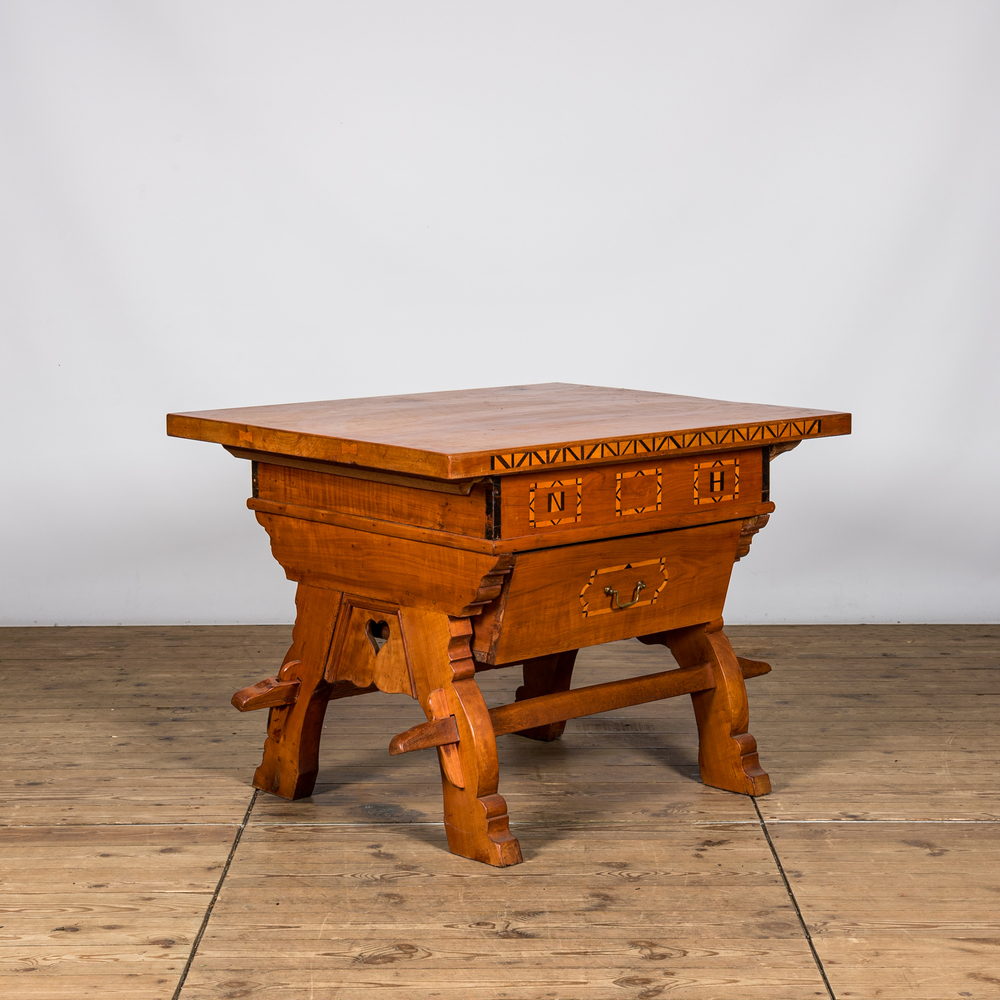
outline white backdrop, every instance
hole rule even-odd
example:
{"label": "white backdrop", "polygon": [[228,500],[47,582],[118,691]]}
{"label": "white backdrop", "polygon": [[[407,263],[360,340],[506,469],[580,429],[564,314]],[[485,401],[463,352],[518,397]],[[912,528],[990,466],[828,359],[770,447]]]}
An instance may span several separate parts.
{"label": "white backdrop", "polygon": [[557,380],[854,411],[854,436],[805,444],[773,463],[772,496],[779,508],[735,573],[726,618],[733,622],[998,621],[998,324],[1000,129],[1000,4],[988,2],[711,2],[401,2],[0,0],[0,268],[3,350],[2,620],[3,624],[281,622],[293,618],[293,593],[249,510],[249,467],[215,446],[165,438],[165,411]]}

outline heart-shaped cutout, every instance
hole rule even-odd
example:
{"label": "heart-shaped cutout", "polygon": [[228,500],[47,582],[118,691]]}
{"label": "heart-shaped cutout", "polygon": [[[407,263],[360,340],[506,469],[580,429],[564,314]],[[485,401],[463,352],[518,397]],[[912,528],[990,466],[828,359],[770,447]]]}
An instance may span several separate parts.
{"label": "heart-shaped cutout", "polygon": [[378,620],[371,619],[366,623],[365,630],[368,638],[371,643],[375,653],[377,655],[390,637],[390,631],[388,623],[384,620]]}

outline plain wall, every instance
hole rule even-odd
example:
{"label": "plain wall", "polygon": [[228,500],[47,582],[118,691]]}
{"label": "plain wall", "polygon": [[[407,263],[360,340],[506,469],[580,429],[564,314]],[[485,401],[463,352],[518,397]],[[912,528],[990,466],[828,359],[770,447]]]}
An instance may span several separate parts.
{"label": "plain wall", "polygon": [[998,324],[1000,129],[1000,6],[993,2],[452,2],[22,2],[0,2],[0,322],[2,326],[2,624],[284,622],[293,619],[293,593],[249,510],[250,468],[215,446],[165,437],[166,411],[545,381],[581,382],[854,412],[854,436],[806,443],[771,467],[776,514],[735,571],[726,616],[731,622],[998,621]]}

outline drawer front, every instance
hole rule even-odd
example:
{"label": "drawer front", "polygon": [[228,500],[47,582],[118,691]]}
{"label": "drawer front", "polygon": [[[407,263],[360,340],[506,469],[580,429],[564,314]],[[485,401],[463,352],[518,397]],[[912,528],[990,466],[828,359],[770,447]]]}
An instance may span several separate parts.
{"label": "drawer front", "polygon": [[373,481],[302,469],[255,462],[254,498],[313,509],[340,512],[349,516],[405,524],[480,538],[486,538],[486,487],[482,484],[473,485],[468,494],[436,492],[393,483]]}
{"label": "drawer front", "polygon": [[503,663],[713,620],[722,614],[742,522],[738,520],[670,531],[518,553],[509,581],[499,599],[473,620],[475,632],[474,651],[487,663]]}
{"label": "drawer front", "polygon": [[745,451],[654,460],[576,470],[557,478],[535,472],[502,478],[502,537],[506,540],[574,529],[609,525],[634,527],[635,531],[655,531],[657,519],[694,512],[722,511],[728,506],[762,501],[762,453],[759,448]]}

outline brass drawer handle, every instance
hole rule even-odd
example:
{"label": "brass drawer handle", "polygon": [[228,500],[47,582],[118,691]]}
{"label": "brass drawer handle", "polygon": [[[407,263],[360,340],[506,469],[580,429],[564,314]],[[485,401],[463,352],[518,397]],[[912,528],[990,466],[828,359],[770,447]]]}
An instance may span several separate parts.
{"label": "brass drawer handle", "polygon": [[613,596],[613,607],[624,610],[635,605],[638,601],[640,591],[646,588],[645,582],[641,580],[637,583],[632,600],[624,604],[620,603],[618,592],[609,586],[604,588],[604,595]]}

